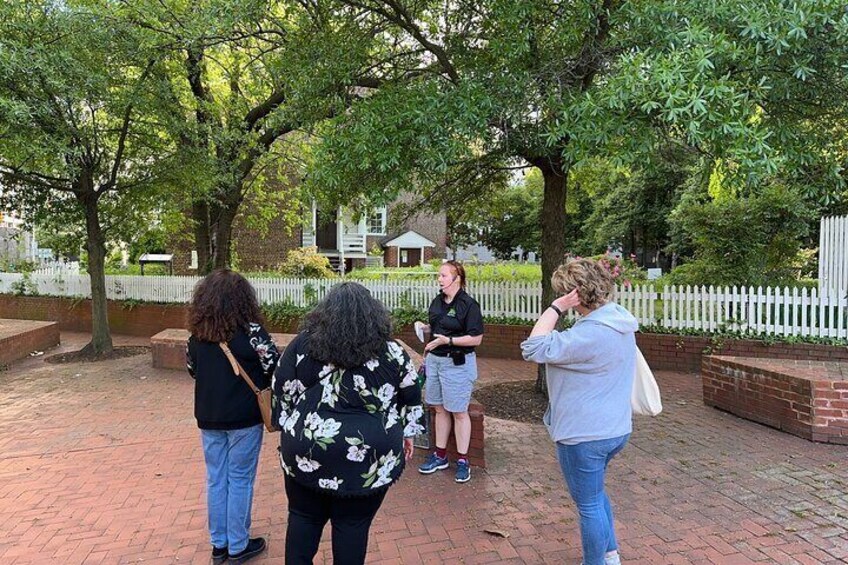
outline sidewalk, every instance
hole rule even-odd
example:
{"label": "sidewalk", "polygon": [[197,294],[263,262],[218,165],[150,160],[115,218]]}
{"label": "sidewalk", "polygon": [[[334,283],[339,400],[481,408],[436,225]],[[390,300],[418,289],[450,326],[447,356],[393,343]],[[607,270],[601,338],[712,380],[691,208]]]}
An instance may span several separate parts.
{"label": "sidewalk", "polygon": [[[162,563],[208,563],[203,460],[192,412],[192,381],[184,372],[152,370],[149,355],[103,363],[47,365],[41,357],[27,359],[0,373],[0,562],[5,563]],[[616,515],[623,562],[648,564],[845,563],[848,558],[848,447],[815,444],[702,406],[698,375],[664,372],[658,374],[666,410],[659,418],[637,418],[631,443],[610,467],[609,485]],[[579,537],[574,509],[566,493],[551,443],[541,425],[486,419],[487,470],[474,469],[471,483],[458,486],[449,472],[423,477],[410,468],[389,494],[372,528],[369,563],[579,563]],[[253,532],[270,538],[270,551],[255,563],[282,563],[286,518],[286,502],[275,447],[278,435],[267,435],[257,480]],[[535,378],[535,366],[516,361],[481,359],[481,383]],[[63,349],[76,349],[86,341],[83,334],[62,334]],[[318,555],[330,563],[329,533]],[[143,343],[147,340],[120,338],[117,343]]]}

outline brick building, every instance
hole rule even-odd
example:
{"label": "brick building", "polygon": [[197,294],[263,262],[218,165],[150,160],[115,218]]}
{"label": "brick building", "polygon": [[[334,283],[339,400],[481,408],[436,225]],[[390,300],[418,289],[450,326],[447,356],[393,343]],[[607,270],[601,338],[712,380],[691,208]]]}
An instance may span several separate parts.
{"label": "brick building", "polygon": [[[321,254],[327,256],[334,268],[339,269],[344,261],[345,272],[371,264],[382,264],[388,267],[421,265],[434,258],[444,258],[447,228],[445,212],[424,212],[409,216],[406,211],[414,196],[406,194],[387,207],[379,207],[358,216],[345,207],[329,210],[320,209],[313,201],[312,207],[302,207],[294,197],[289,201],[301,208],[298,212],[303,222],[293,226],[287,222],[288,210],[283,210],[272,218],[265,229],[254,227],[249,220],[254,204],[248,200],[243,205],[233,227],[233,264],[243,271],[273,270],[285,260],[287,252],[298,247],[316,246]],[[192,234],[188,231],[174,240],[168,251],[172,253],[175,274],[195,274],[197,267]]]}

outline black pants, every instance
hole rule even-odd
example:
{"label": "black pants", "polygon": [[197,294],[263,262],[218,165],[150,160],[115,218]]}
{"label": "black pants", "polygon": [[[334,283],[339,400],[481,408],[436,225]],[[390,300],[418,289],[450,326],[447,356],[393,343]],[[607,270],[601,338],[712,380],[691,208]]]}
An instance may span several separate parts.
{"label": "black pants", "polygon": [[332,526],[332,548],[334,565],[362,565],[365,561],[370,526],[385,497],[385,490],[371,496],[344,498],[327,495],[304,487],[285,475],[285,487],[288,500],[288,524],[286,536],[286,553],[285,564],[290,565],[311,565],[318,548],[324,526],[329,519]]}

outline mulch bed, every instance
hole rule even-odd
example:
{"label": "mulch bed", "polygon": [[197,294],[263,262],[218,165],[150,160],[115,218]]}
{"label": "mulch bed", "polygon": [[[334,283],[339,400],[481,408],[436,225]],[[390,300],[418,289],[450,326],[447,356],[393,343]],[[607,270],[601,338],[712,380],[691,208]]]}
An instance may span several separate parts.
{"label": "mulch bed", "polygon": [[53,355],[45,358],[44,361],[51,364],[61,364],[79,362],[92,362],[105,361],[141,355],[150,353],[150,346],[118,346],[113,348],[112,352],[104,355],[95,355],[91,352],[85,349]]}
{"label": "mulch bed", "polygon": [[483,386],[474,392],[474,398],[484,406],[486,416],[527,423],[533,423],[540,424],[547,405],[547,398],[542,394],[536,391],[534,381],[514,381]]}

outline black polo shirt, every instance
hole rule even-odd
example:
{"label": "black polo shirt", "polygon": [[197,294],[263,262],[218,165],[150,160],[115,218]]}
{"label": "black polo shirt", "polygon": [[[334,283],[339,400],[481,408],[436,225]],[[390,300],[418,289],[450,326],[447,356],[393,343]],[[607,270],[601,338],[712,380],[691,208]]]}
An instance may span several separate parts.
{"label": "black polo shirt", "polygon": [[[444,293],[440,292],[429,305],[428,318],[432,336],[436,334],[440,334],[450,337],[458,337],[467,335],[474,336],[482,335],[484,331],[481,309],[478,303],[461,288],[451,302],[446,304]],[[441,345],[430,352],[443,357],[449,355],[451,350],[450,345]],[[474,347],[463,347],[454,345],[453,350],[468,353],[474,352]]]}

